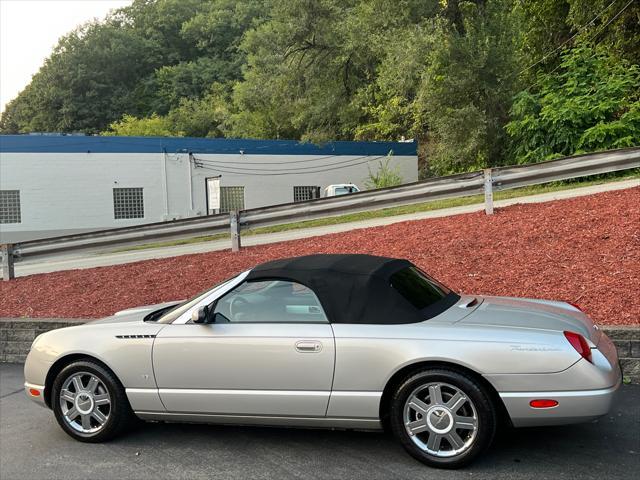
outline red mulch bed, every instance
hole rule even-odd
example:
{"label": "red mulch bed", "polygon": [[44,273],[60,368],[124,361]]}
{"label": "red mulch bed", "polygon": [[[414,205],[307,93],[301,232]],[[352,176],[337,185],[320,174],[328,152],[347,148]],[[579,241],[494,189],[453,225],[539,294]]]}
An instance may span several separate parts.
{"label": "red mulch bed", "polygon": [[484,294],[558,299],[578,303],[597,323],[615,325],[640,324],[640,187],[542,204],[517,205],[498,210],[492,217],[477,213],[402,223],[299,240],[247,248],[238,254],[222,251],[98,268],[34,275],[0,283],[0,316],[17,317],[101,317],[129,307],[189,297],[223,279],[266,260],[312,253],[368,253],[407,258],[457,291]]}

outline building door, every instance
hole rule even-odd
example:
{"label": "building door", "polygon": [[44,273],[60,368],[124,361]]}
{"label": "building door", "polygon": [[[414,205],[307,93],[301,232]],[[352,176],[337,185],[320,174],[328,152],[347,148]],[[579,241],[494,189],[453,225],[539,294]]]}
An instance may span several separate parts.
{"label": "building door", "polygon": [[206,199],[207,215],[219,213],[220,209],[220,175],[213,177],[208,177],[205,179]]}

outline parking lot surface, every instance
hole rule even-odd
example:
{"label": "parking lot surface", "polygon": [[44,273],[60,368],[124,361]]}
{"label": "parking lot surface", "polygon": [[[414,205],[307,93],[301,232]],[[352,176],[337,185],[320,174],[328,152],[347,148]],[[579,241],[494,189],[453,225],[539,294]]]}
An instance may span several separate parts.
{"label": "parking lot surface", "polygon": [[124,436],[105,444],[85,444],[74,441],[59,428],[51,412],[29,401],[23,393],[22,365],[0,364],[0,476],[2,480],[25,479],[293,479],[493,479],[587,479],[636,478],[640,468],[640,385],[625,385],[611,414],[593,423],[572,426],[511,430],[501,433],[489,452],[466,469],[455,471],[432,470],[409,457],[389,434],[364,432],[170,424],[145,424]]}

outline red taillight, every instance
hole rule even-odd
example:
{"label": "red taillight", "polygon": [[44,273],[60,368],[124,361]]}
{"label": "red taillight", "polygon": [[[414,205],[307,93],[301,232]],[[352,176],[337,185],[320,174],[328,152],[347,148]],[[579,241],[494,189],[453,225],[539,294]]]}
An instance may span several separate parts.
{"label": "red taillight", "polygon": [[29,391],[30,395],[34,396],[35,397],[39,397],[40,395],[40,391],[36,389],[31,388]]}
{"label": "red taillight", "polygon": [[538,399],[530,401],[530,406],[533,408],[550,408],[554,407],[558,405],[558,403],[556,400],[548,399]]}
{"label": "red taillight", "polygon": [[570,302],[565,302],[567,303],[575,308],[579,310],[579,311],[584,313],[584,310],[578,305],[574,303]]}
{"label": "red taillight", "polygon": [[585,359],[590,362],[592,362],[592,356],[591,349],[586,340],[583,336],[577,333],[568,331],[564,331],[564,335],[576,351]]}

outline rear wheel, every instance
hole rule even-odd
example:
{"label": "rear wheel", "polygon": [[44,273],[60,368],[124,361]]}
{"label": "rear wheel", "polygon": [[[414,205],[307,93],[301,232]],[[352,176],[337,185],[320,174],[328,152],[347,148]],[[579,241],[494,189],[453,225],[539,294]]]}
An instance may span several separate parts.
{"label": "rear wheel", "polygon": [[479,383],[471,377],[458,371],[446,369],[433,369],[419,372],[407,378],[397,389],[391,403],[390,424],[393,432],[410,454],[427,465],[443,468],[459,468],[469,463],[491,444],[496,431],[496,412],[489,397]]}
{"label": "rear wheel", "polygon": [[74,362],[64,368],[58,375],[54,381],[52,391],[52,405],[56,419],[65,432],[75,439],[85,442],[100,442],[108,440],[121,433],[133,417],[125,392],[113,374],[97,363],[88,360]]}

